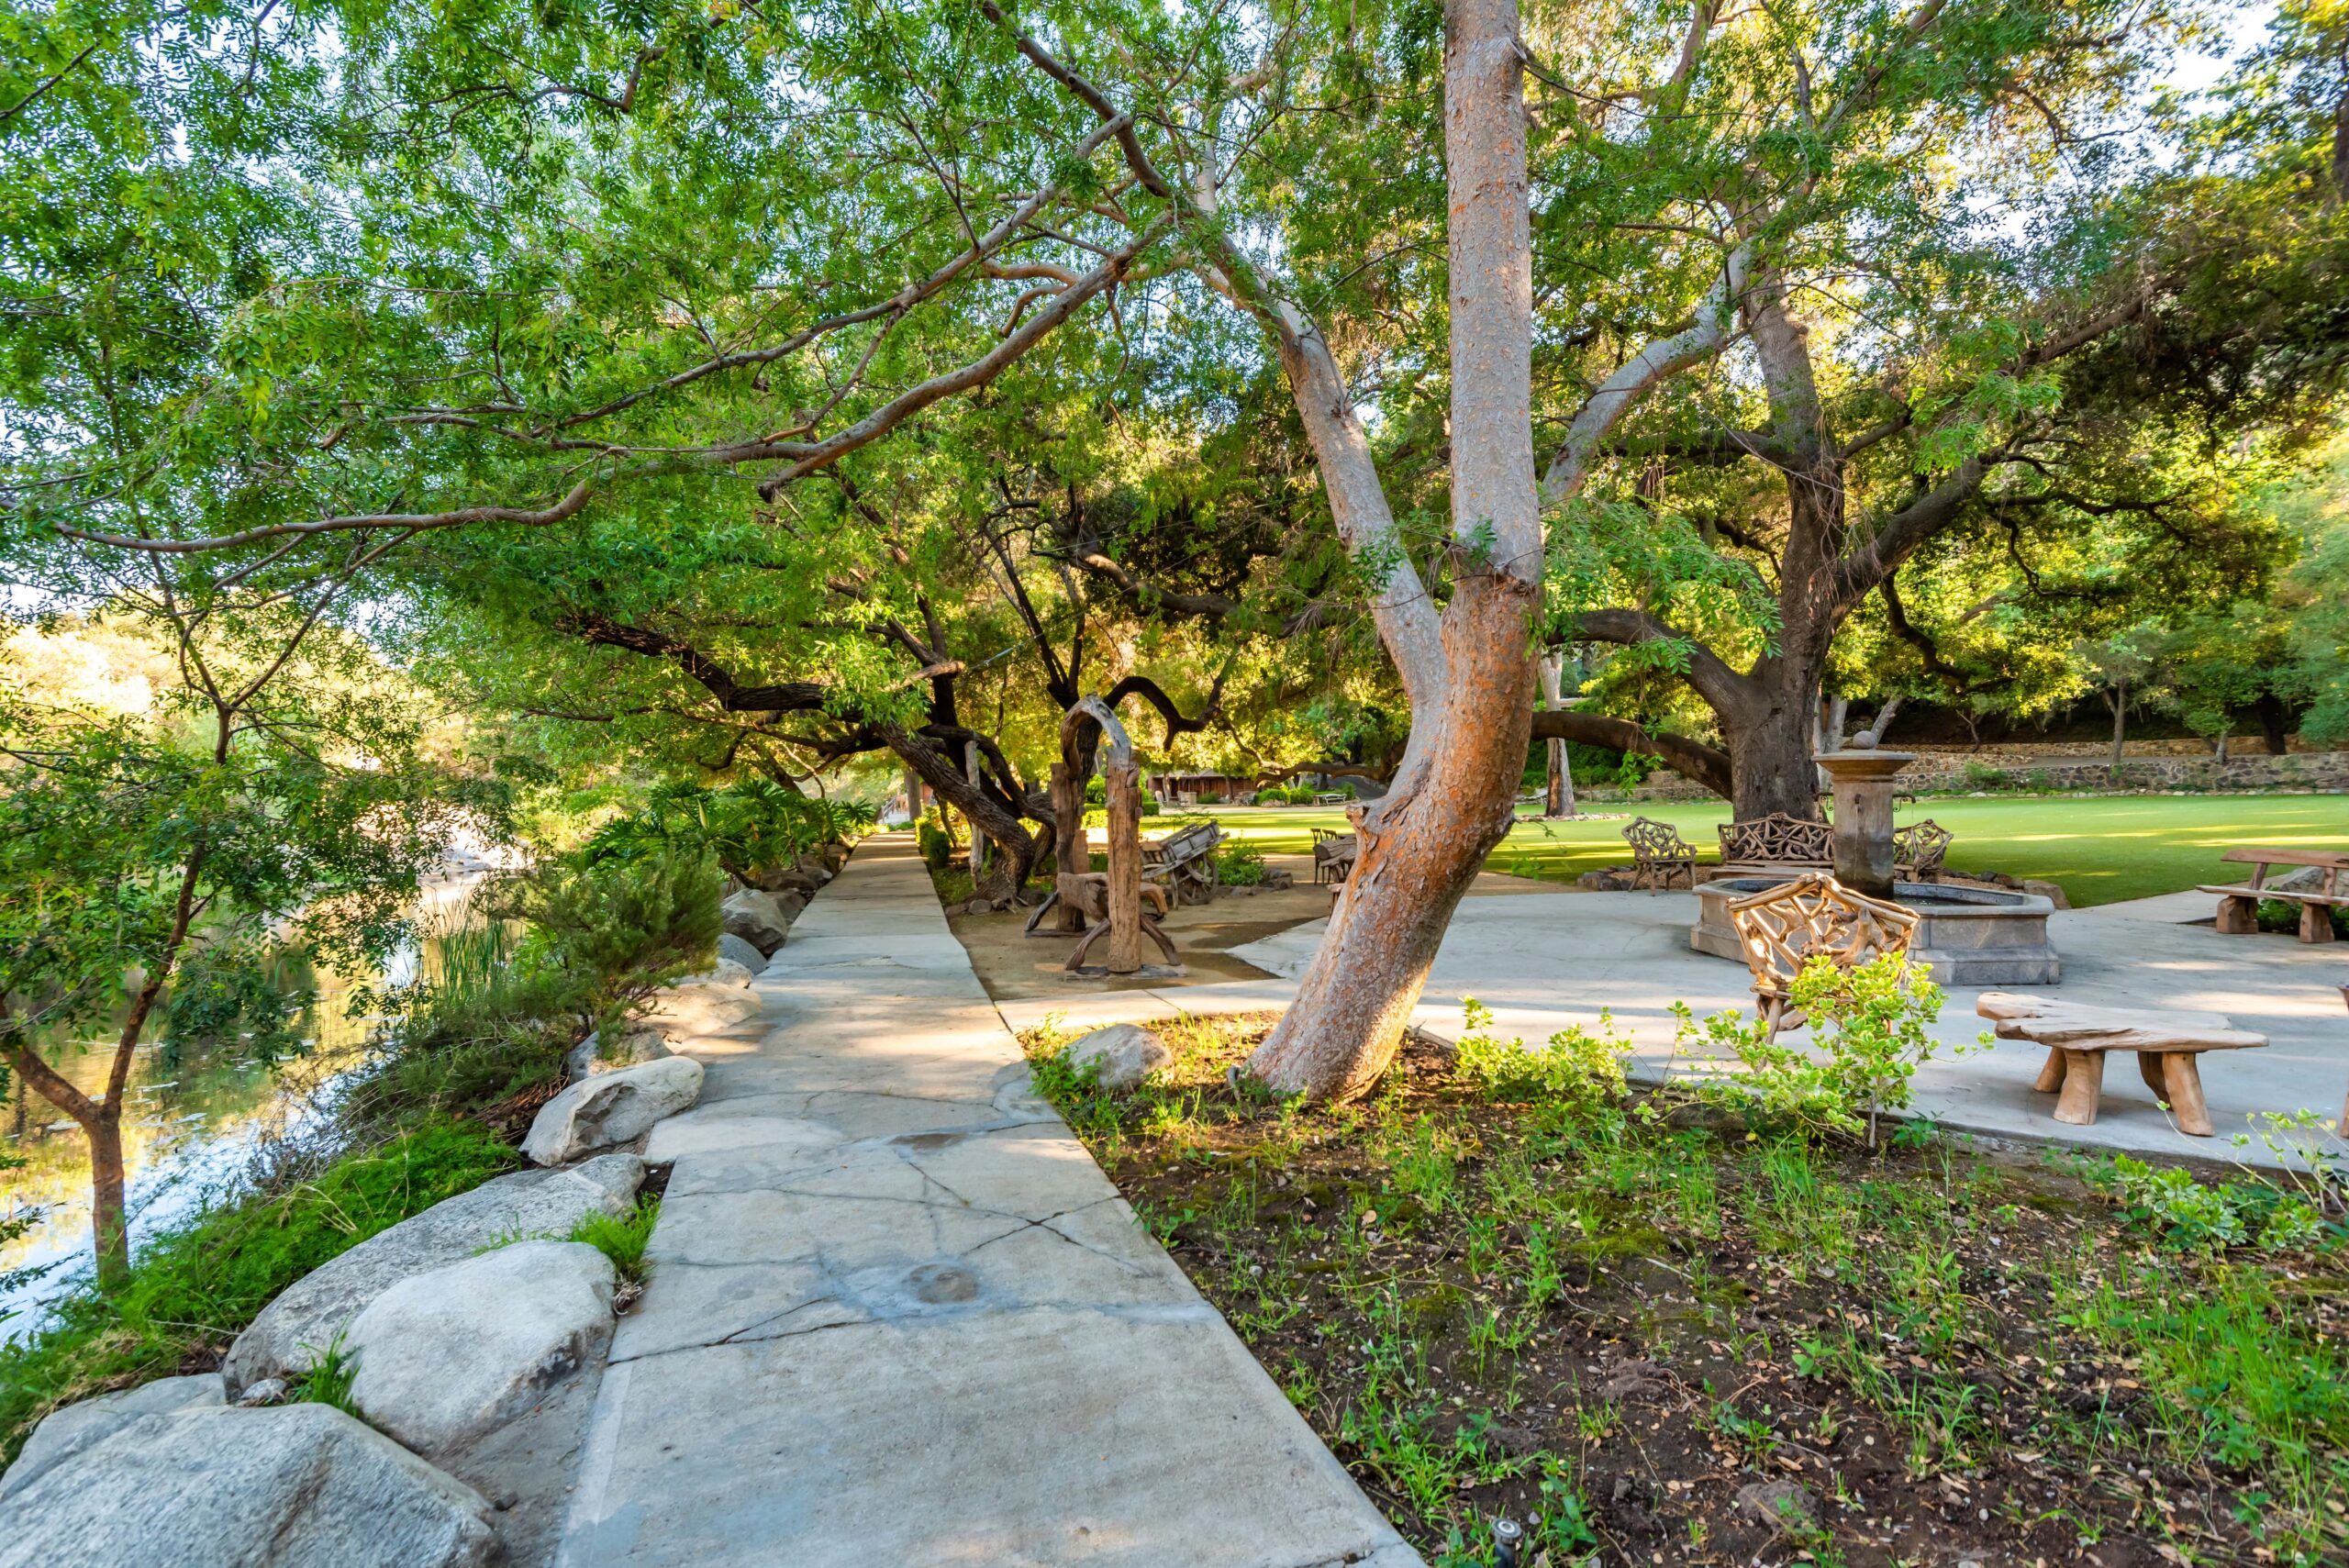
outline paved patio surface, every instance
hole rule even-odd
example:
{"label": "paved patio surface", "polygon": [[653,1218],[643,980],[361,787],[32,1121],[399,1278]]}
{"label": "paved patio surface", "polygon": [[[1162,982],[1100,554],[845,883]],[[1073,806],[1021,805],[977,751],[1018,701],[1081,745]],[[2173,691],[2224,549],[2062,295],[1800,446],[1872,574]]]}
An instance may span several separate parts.
{"label": "paved patio surface", "polygon": [[[1998,1041],[1986,1051],[1972,1045],[1987,1023],[1973,1014],[1980,988],[1951,988],[1935,1035],[1949,1047],[1968,1046],[1972,1054],[1937,1056],[1915,1078],[1916,1109],[1948,1128],[2003,1137],[2272,1165],[2279,1162],[2255,1137],[2255,1114],[2305,1109],[2336,1119],[2349,1087],[2349,1017],[2338,986],[2349,981],[2349,944],[2303,945],[2288,935],[2221,936],[2207,926],[2216,900],[2189,893],[2054,915],[2049,928],[2065,969],[2061,984],[2031,990],[2100,1006],[2216,1013],[2270,1038],[2268,1049],[2205,1053],[2200,1067],[2217,1137],[2183,1136],[2125,1062],[2107,1071],[2099,1122],[2078,1129],[2052,1120],[2053,1098],[2032,1089],[2045,1051],[2028,1042]],[[1709,1064],[1675,1051],[1671,1003],[1684,1000],[1699,1015],[1752,1006],[1744,966],[1689,950],[1687,937],[1698,906],[1690,893],[1564,893],[1464,900],[1438,955],[1416,1022],[1448,1039],[1461,1032],[1460,998],[1472,995],[1496,1009],[1495,1032],[1537,1041],[1573,1023],[1596,1028],[1602,1009],[1634,1040],[1632,1076],[1646,1083]],[[1002,1004],[1005,1021],[1021,1030],[1057,1012],[1069,1028],[1190,1013],[1245,1012],[1285,1006],[1327,923],[1319,920],[1234,951],[1234,955],[1286,979],[1103,995],[1071,986],[1067,997]]]}
{"label": "paved patio surface", "polygon": [[993,1568],[1072,1564],[1200,1568],[1416,1568],[1419,1562],[1150,1235],[1047,1104],[1031,1095],[1018,1046],[981,988],[905,835],[870,839],[801,917],[778,962],[754,983],[767,1016],[697,1054],[708,1069],[702,1104],[657,1128],[648,1158],[675,1162],[649,1253],[651,1282],[615,1336],[559,1561],[566,1565]]}

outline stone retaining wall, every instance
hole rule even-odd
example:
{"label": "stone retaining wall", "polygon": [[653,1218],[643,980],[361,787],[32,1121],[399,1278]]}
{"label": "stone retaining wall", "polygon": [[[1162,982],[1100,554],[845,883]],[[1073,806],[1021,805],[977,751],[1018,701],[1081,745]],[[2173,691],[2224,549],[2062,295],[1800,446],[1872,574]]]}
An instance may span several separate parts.
{"label": "stone retaining wall", "polygon": [[[1927,751],[1898,776],[1901,788],[1914,794],[2025,793],[2209,793],[2349,792],[2349,751],[2297,752],[2278,757],[2261,752],[2232,755],[2222,764],[2208,751],[2131,754],[2116,768],[2109,767],[2103,755],[2085,756],[2077,752],[2039,753],[2007,746],[1993,752]],[[1670,771],[1660,771],[1625,797],[1620,792],[1593,787],[1577,791],[1581,798],[1595,803],[1629,798],[1634,801],[1699,801],[1719,798],[1701,786]]]}

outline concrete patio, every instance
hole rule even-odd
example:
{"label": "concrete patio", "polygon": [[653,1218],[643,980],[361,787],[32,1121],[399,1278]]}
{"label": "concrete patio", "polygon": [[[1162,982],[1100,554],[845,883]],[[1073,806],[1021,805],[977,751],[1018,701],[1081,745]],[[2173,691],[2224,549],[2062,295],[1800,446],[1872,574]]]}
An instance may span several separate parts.
{"label": "concrete patio", "polygon": [[[2220,936],[2207,925],[2215,901],[2207,895],[2183,894],[2054,915],[2049,928],[2065,968],[2060,984],[2032,990],[2102,1006],[2216,1013],[2270,1038],[2267,1049],[2208,1053],[2200,1062],[2216,1138],[2184,1136],[2125,1063],[2107,1073],[2099,1120],[2084,1129],[2053,1121],[2054,1098],[2032,1089],[2046,1051],[2028,1042],[1974,1043],[1988,1025],[1973,1012],[1980,989],[1951,988],[1935,1035],[1945,1047],[1915,1078],[1916,1111],[1952,1129],[2136,1152],[2279,1164],[2253,1125],[2258,1114],[2306,1110],[2336,1119],[2349,1087],[2349,1018],[2339,986],[2349,982],[2349,946],[2305,946],[2288,935]],[[1687,939],[1697,904],[1691,893],[1562,893],[1464,899],[1444,940],[1415,1021],[1445,1039],[1462,1032],[1461,997],[1473,995],[1496,1010],[1495,1032],[1537,1041],[1573,1024],[1596,1029],[1603,1011],[1633,1041],[1632,1076],[1645,1082],[1713,1066],[1675,1048],[1672,1003],[1683,1000],[1699,1015],[1752,1006],[1744,966],[1690,951]],[[1315,920],[1233,953],[1285,979],[1103,994],[1071,986],[1067,996],[1001,1004],[1006,1022],[1021,1030],[1059,1014],[1064,1028],[1191,1013],[1246,1012],[1285,1006],[1326,925]]]}

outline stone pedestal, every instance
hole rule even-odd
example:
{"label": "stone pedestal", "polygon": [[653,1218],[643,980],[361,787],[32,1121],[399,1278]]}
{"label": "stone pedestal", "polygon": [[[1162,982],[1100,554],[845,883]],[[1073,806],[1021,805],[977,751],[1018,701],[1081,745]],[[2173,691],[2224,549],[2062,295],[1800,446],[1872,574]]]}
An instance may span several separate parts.
{"label": "stone pedestal", "polygon": [[1814,761],[1829,773],[1835,803],[1831,852],[1835,877],[1846,887],[1876,898],[1893,898],[1895,776],[1916,758],[1914,753],[1854,750],[1819,754]]}

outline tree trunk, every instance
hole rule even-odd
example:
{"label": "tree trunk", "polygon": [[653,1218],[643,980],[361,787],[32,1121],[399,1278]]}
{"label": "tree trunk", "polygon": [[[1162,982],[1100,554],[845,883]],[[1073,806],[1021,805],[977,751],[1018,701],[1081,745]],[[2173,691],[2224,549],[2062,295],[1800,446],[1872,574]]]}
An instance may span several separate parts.
{"label": "tree trunk", "polygon": [[[966,778],[959,762],[938,746],[894,723],[876,727],[884,742],[927,784],[943,812],[951,805],[969,822],[973,836],[973,869],[975,895],[1001,904],[1014,900],[1026,880],[1038,851],[1034,840],[1023,825],[1019,813]],[[975,846],[978,834],[991,838],[1001,853],[987,858],[983,867]]]}
{"label": "tree trunk", "polygon": [[1719,713],[1731,762],[1732,806],[1736,819],[1746,820],[1779,812],[1807,819],[1819,818],[1817,770],[1810,747],[1819,715],[1817,674],[1807,679],[1789,665],[1765,663],[1760,691],[1751,705]]}
{"label": "tree trunk", "polygon": [[111,1292],[128,1282],[131,1267],[127,1215],[125,1162],[121,1140],[118,1105],[101,1106],[98,1116],[83,1124],[90,1144],[93,1189],[93,1226],[96,1284],[101,1291]]}
{"label": "tree trunk", "polygon": [[2254,710],[2261,725],[2265,746],[2270,755],[2279,756],[2288,755],[2289,749],[2290,714],[2285,703],[2273,693],[2265,693],[2258,698]]}
{"label": "tree trunk", "polygon": [[2113,693],[2107,699],[2112,710],[2113,719],[2111,740],[2108,762],[2108,778],[2123,762],[2128,696],[2127,681],[2123,679],[2116,684]]}
{"label": "tree trunk", "polygon": [[1445,616],[1446,643],[1454,655],[1453,693],[1437,712],[1414,711],[1411,759],[1386,799],[1355,809],[1362,843],[1355,867],[1340,892],[1330,927],[1289,1009],[1247,1065],[1251,1074],[1276,1090],[1341,1102],[1364,1093],[1390,1063],[1453,911],[1489,853],[1508,834],[1530,732],[1531,677],[1525,645],[1535,589],[1514,579],[1486,576],[1460,583]]}
{"label": "tree trunk", "polygon": [[1089,854],[1084,823],[1084,775],[1074,762],[1065,760],[1052,766],[1050,785],[1055,825],[1055,888],[1061,897],[1055,910],[1056,929],[1068,935],[1081,935],[1085,926],[1082,904],[1074,892],[1073,884],[1061,880],[1089,872]]}
{"label": "tree trunk", "polygon": [[[1341,1101],[1364,1093],[1391,1062],[1453,910],[1489,851],[1508,831],[1530,735],[1533,684],[1531,630],[1541,591],[1542,540],[1531,432],[1531,240],[1519,14],[1515,0],[1449,0],[1445,11],[1444,97],[1448,217],[1453,594],[1430,638],[1424,588],[1390,565],[1377,622],[1412,703],[1412,732],[1392,791],[1353,813],[1361,847],[1322,941],[1288,1011],[1249,1062],[1248,1072],[1276,1090]],[[1352,550],[1391,549],[1398,541],[1345,387],[1318,335],[1308,344],[1295,334],[1283,337],[1283,361]],[[1418,605],[1396,602],[1395,590],[1418,591]],[[1375,509],[1365,513],[1354,495],[1364,487]]]}

